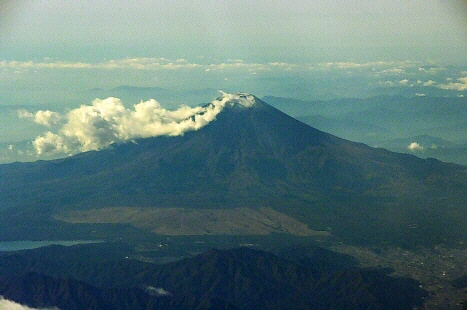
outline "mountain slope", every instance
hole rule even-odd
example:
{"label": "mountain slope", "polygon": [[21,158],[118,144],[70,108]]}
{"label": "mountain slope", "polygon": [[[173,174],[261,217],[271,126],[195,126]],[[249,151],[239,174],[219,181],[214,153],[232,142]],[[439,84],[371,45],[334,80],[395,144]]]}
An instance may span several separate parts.
{"label": "mountain slope", "polygon": [[3,198],[1,210],[12,219],[48,220],[55,214],[71,210],[123,206],[135,207],[226,208],[249,207],[270,207],[309,224],[314,229],[328,230],[341,238],[354,242],[388,242],[422,244],[463,241],[467,239],[467,230],[463,222],[467,215],[467,168],[430,159],[425,160],[409,155],[403,155],[344,140],[317,130],[294,119],[250,95],[237,93],[226,105],[215,121],[196,131],[186,133],[182,136],[149,138],[99,151],[84,153],[66,159],[43,162],[0,165],[0,177],[7,182],[0,183],[0,193]]}
{"label": "mountain slope", "polygon": [[[346,139],[362,142],[373,146],[377,145],[397,152],[408,153],[407,148],[412,142],[416,142],[423,146],[424,150],[415,154],[424,158],[432,157],[443,161],[454,162],[463,165],[467,165],[467,153],[465,149],[467,125],[466,119],[467,109],[467,98],[452,98],[424,96],[420,97],[382,96],[363,99],[350,99],[346,98],[323,101],[302,101],[293,99],[268,96],[263,98],[271,105],[311,126]],[[403,145],[394,145],[393,141],[401,141],[410,137],[428,136],[433,136],[433,141],[419,140],[412,140]]]}

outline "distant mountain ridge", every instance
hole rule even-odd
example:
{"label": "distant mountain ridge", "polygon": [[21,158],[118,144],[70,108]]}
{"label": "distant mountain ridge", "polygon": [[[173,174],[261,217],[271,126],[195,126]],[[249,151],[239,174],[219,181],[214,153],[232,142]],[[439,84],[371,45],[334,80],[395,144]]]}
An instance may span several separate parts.
{"label": "distant mountain ridge", "polygon": [[[467,131],[466,119],[467,111],[467,98],[425,97],[410,98],[399,96],[381,96],[364,99],[352,99],[346,98],[323,101],[306,101],[280,97],[266,96],[264,100],[280,110],[311,126],[349,140],[362,142],[372,146],[377,146],[386,148],[396,152],[409,153],[413,151],[407,148],[413,141],[425,146],[424,150],[419,149],[415,154],[424,158],[433,157],[443,161],[452,162],[467,165],[467,136],[463,133]],[[440,142],[437,149],[430,148],[433,144],[426,145],[423,140],[415,139],[404,144],[395,143],[411,137],[416,137],[432,136],[434,141]],[[440,139],[445,140],[441,145]]]}
{"label": "distant mountain ridge", "polygon": [[[463,221],[467,216],[467,167],[444,163],[432,159],[424,160],[413,156],[394,153],[345,140],[318,130],[292,118],[249,94],[240,93],[228,98],[226,93],[219,100],[229,99],[224,109],[217,115],[217,119],[196,131],[187,132],[182,136],[141,139],[131,143],[115,145],[108,149],[84,153],[60,160],[0,165],[1,182],[0,187],[2,218],[9,218],[9,223],[2,224],[3,233],[13,234],[15,226],[42,221],[50,227],[63,227],[69,224],[52,220],[53,216],[62,212],[124,206],[128,207],[204,209],[209,208],[268,207],[299,220],[315,230],[326,230],[348,242],[367,243],[425,244],[455,243],[467,240],[467,229]],[[246,99],[255,101],[247,107],[239,101]]]}

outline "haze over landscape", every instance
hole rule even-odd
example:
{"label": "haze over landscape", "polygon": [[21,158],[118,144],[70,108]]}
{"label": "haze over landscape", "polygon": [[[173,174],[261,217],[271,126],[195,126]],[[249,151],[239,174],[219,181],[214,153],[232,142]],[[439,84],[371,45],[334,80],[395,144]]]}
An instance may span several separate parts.
{"label": "haze over landscape", "polygon": [[[48,131],[57,134],[60,122],[73,122],[72,117],[83,119],[93,108],[78,108],[82,105],[92,106],[95,99],[118,98],[128,114],[139,101],[157,100],[164,109],[178,109],[180,105],[197,105],[211,101],[222,90],[228,92],[246,91],[257,96],[271,96],[310,101],[346,98],[370,98],[376,96],[431,97],[464,97],[467,90],[465,2],[461,1],[414,1],[406,2],[380,1],[370,4],[361,1],[327,2],[296,1],[292,4],[275,2],[180,3],[162,2],[156,5],[143,1],[128,5],[105,1],[97,3],[52,1],[46,2],[24,2],[4,1],[1,6],[0,97],[1,118],[0,133],[0,162],[38,160],[47,154],[39,144]],[[433,135],[429,130],[406,130],[402,133],[369,139],[375,132],[361,126],[371,125],[372,115],[359,115],[350,120],[335,113],[321,116],[328,117],[322,129],[338,134],[326,125],[338,122],[350,127],[358,120],[360,136],[345,137],[377,146],[390,147],[393,139],[410,139],[414,136]],[[415,140],[398,144],[394,149],[422,153],[437,145],[432,139],[424,144]],[[447,133],[434,137],[444,139],[442,146],[448,145],[465,154],[465,134],[447,138]],[[447,126],[419,116],[425,128],[432,129]],[[299,117],[316,116],[317,112],[306,110],[293,115]],[[441,109],[437,115],[452,112],[449,107]],[[398,108],[396,103],[385,108]],[[356,106],[353,113],[361,112]]]}
{"label": "haze over landscape", "polygon": [[[228,1],[126,2],[104,1],[0,1],[0,308],[119,309],[253,309],[318,308],[439,309],[466,308],[467,242],[467,4],[462,0],[352,1]],[[9,242],[59,242],[50,246],[11,251]]]}

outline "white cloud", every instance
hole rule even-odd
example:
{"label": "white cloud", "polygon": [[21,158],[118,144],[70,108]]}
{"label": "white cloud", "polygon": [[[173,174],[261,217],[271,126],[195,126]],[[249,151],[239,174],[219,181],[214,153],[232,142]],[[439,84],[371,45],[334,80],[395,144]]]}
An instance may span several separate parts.
{"label": "white cloud", "polygon": [[237,62],[233,62],[235,63],[227,63],[211,64],[209,65],[211,69],[218,70],[236,70],[240,69],[247,70],[255,70],[266,71],[271,70],[275,68],[280,68],[286,70],[290,70],[290,68],[294,66],[293,64],[289,64],[287,68],[283,66],[281,67],[277,66],[273,64],[251,63]]}
{"label": "white cloud", "polygon": [[16,70],[23,69],[39,69],[46,68],[75,69],[92,68],[94,64],[79,62],[44,62],[22,61],[0,61],[0,68],[18,69]]}
{"label": "white cloud", "polygon": [[0,309],[3,310],[48,310],[46,309],[53,310],[58,310],[58,308],[33,308],[23,305],[20,304],[10,300],[5,299],[3,296],[0,296]]}
{"label": "white cloud", "polygon": [[268,70],[272,68],[281,68],[285,70],[289,70],[300,67],[296,64],[282,63],[244,63],[241,59],[230,60],[225,63],[221,62],[217,62],[209,64],[201,64],[190,62],[185,59],[172,60],[164,58],[156,58],[143,57],[139,58],[131,58],[111,60],[104,62],[94,63],[72,62],[51,62],[47,61],[39,62],[27,61],[23,62],[19,61],[0,61],[0,68],[6,69],[19,70],[58,69],[93,69],[116,70],[158,70],[165,69],[169,70],[186,69],[201,69],[206,71],[208,69],[226,69],[253,68],[257,70]]}
{"label": "white cloud", "polygon": [[183,59],[178,59],[174,61],[164,58],[155,58],[144,57],[140,58],[130,58],[113,60],[97,63],[71,62],[64,62],[60,61],[56,62],[45,61],[41,62],[25,61],[24,62],[18,61],[0,61],[0,68],[21,70],[54,69],[105,69],[109,70],[118,69],[153,70],[160,69],[171,69],[194,68],[200,67],[200,65],[195,63],[190,63]]}
{"label": "white cloud", "polygon": [[439,88],[447,90],[451,90],[462,91],[467,90],[467,77],[462,77],[457,79],[457,80],[461,82],[451,82],[447,84],[441,84],[440,83]]}
{"label": "white cloud", "polygon": [[442,67],[431,67],[427,69],[423,67],[419,67],[418,70],[418,71],[431,74],[437,74],[443,71],[446,71],[446,68]]}
{"label": "white cloud", "polygon": [[424,150],[424,147],[420,145],[420,144],[416,142],[412,142],[407,148],[411,151],[420,151]]}
{"label": "white cloud", "polygon": [[32,142],[37,154],[41,155],[42,154],[67,153],[71,150],[68,147],[64,137],[62,137],[49,131],[43,135],[38,137]]}
{"label": "white cloud", "polygon": [[[37,154],[74,153],[81,151],[98,150],[106,147],[113,143],[123,142],[140,138],[154,137],[163,135],[172,136],[182,135],[186,132],[199,129],[216,119],[217,114],[221,112],[227,102],[231,100],[239,100],[244,106],[251,106],[251,98],[241,98],[236,94],[227,94],[223,93],[222,97],[213,101],[210,105],[194,107],[182,106],[175,110],[169,110],[162,108],[158,102],[153,99],[133,105],[133,109],[126,109],[120,99],[112,97],[103,100],[99,99],[94,100],[91,105],[84,105],[70,111],[64,116],[54,112],[47,114],[62,120],[62,124],[55,133],[48,131],[34,140],[33,144]],[[44,121],[43,125],[49,124]],[[46,120],[50,119],[44,116]]]}
{"label": "white cloud", "polygon": [[173,295],[168,291],[167,291],[164,289],[159,287],[147,286],[146,288],[145,286],[145,290],[149,295],[156,296],[168,296]]}
{"label": "white cloud", "polygon": [[404,74],[405,72],[405,70],[401,68],[391,68],[383,70],[382,70],[378,73],[383,74],[393,74],[391,75]]}
{"label": "white cloud", "polygon": [[40,110],[35,113],[30,112],[25,109],[20,109],[16,111],[19,118],[28,118],[32,119],[37,123],[44,126],[50,127],[54,125],[57,125],[60,121],[61,117],[59,113],[48,110],[42,111],[44,110]]}
{"label": "white cloud", "polygon": [[431,86],[435,84],[435,81],[431,80],[428,81],[423,83],[423,86]]}
{"label": "white cloud", "polygon": [[59,113],[48,110],[44,111],[40,110],[39,109],[34,116],[34,121],[39,124],[42,125],[50,127],[57,124],[60,120],[60,118],[61,118]]}
{"label": "white cloud", "polygon": [[401,81],[400,79],[399,84],[404,85],[409,85],[409,80],[405,79],[402,80]]}
{"label": "white cloud", "polygon": [[298,68],[300,66],[296,64],[292,64],[283,62],[271,62],[267,64],[274,68],[281,68],[285,70],[290,71]]}
{"label": "white cloud", "polygon": [[334,62],[322,63],[318,64],[319,69],[320,68],[349,69],[363,69],[378,70],[378,73],[393,74],[400,74],[405,72],[404,68],[409,68],[418,66],[420,62],[408,61],[395,61],[391,62],[383,61],[375,61],[373,62],[363,62],[359,63],[353,62]]}
{"label": "white cloud", "polygon": [[342,70],[367,70],[387,74],[400,74],[405,73],[405,68],[418,68],[420,63],[411,61],[403,61],[387,62],[383,61],[365,62],[337,62],[319,63],[314,65],[299,63],[290,63],[278,61],[265,63],[249,63],[239,59],[229,59],[225,62],[216,60],[211,63],[203,63],[191,62],[185,59],[180,59],[172,60],[165,58],[141,57],[135,57],[133,58],[117,59],[94,63],[53,61],[46,59],[40,62],[28,61],[0,61],[0,69],[8,69],[22,71],[29,70],[52,69],[76,69],[80,70],[87,69],[120,70],[159,70],[163,69],[170,70],[186,69],[215,70],[237,70],[241,69],[254,70],[283,70],[287,71],[298,70],[327,70],[331,69]]}
{"label": "white cloud", "polygon": [[21,118],[34,118],[34,114],[30,112],[25,109],[21,109],[17,110],[18,117]]}

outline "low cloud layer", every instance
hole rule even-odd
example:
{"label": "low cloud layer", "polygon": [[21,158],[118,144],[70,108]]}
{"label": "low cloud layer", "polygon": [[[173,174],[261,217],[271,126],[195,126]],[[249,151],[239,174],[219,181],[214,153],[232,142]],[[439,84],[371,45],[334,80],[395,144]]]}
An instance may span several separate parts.
{"label": "low cloud layer", "polygon": [[39,111],[34,114],[24,110],[18,112],[20,117],[29,118],[44,126],[49,127],[49,131],[37,137],[33,142],[34,147],[38,155],[63,153],[70,154],[84,151],[97,150],[104,148],[114,143],[129,141],[136,139],[165,135],[170,136],[178,136],[190,131],[198,130],[215,119],[222,110],[227,102],[237,99],[239,95],[223,94],[222,97],[203,107],[196,107],[182,106],[175,110],[168,110],[162,107],[156,100],[152,99],[134,105],[132,109],[126,108],[120,99],[112,97],[94,100],[91,105],[83,105],[63,115],[52,111]]}
{"label": "low cloud layer", "polygon": [[448,90],[463,91],[467,90],[467,77],[463,77],[456,79],[460,82],[451,82],[446,84],[442,84],[438,86],[442,89]]}

